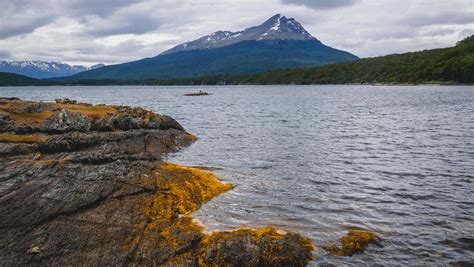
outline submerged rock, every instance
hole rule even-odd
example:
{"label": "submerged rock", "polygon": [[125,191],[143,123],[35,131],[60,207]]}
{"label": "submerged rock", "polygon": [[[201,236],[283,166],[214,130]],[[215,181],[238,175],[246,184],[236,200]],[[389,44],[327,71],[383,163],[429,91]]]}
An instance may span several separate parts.
{"label": "submerged rock", "polygon": [[324,250],[332,255],[337,256],[352,256],[355,254],[363,253],[368,246],[372,244],[380,246],[380,238],[375,234],[371,232],[362,230],[350,230],[346,236],[341,237],[339,241],[340,245],[334,244],[328,247],[323,247]]}
{"label": "submerged rock", "polygon": [[217,233],[209,236],[203,233],[201,226],[188,215],[210,199],[232,188],[229,184],[223,183],[209,172],[162,162],[163,155],[195,142],[196,137],[188,133],[173,119],[138,108],[70,103],[40,103],[0,98],[0,262],[4,265],[180,265],[186,266],[240,264],[244,255],[250,257],[247,266],[293,265],[300,266],[310,262],[312,248],[311,241],[296,234],[279,232],[271,228],[256,230],[244,229],[233,232]]}
{"label": "submerged rock", "polygon": [[457,261],[452,264],[453,267],[472,267],[474,266],[474,262],[464,261]]}
{"label": "submerged rock", "polygon": [[255,230],[247,229],[242,229],[230,232],[217,232],[205,238],[202,243],[199,260],[200,265],[209,266],[219,265],[234,266],[305,266],[311,258],[311,252],[314,248],[313,244],[309,239],[304,238],[297,234],[282,232],[270,227]]}

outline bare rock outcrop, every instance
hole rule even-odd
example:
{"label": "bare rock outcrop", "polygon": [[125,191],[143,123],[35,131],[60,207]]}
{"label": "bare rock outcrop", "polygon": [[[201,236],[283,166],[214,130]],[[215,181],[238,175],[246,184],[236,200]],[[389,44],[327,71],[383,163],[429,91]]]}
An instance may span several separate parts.
{"label": "bare rock outcrop", "polygon": [[[36,265],[108,265],[167,265],[172,266],[227,265],[266,266],[285,265],[302,266],[311,261],[312,241],[298,235],[267,228],[257,230],[243,229],[231,232],[222,232],[209,235],[204,234],[201,227],[188,215],[210,199],[230,189],[231,185],[223,183],[207,171],[179,166],[161,161],[163,155],[189,145],[197,139],[188,133],[174,119],[137,108],[82,104],[71,100],[54,103],[34,102],[0,98],[0,265],[13,266]],[[244,261],[248,255],[252,261]]]}

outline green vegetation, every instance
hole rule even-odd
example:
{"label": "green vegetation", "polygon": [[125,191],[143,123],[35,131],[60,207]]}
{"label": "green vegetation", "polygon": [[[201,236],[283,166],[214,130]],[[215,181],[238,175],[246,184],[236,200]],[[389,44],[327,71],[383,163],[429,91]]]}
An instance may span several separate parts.
{"label": "green vegetation", "polygon": [[11,73],[1,72],[0,73],[0,86],[36,86],[47,85],[51,85],[55,84],[54,82],[43,80],[41,80],[25,76]]}

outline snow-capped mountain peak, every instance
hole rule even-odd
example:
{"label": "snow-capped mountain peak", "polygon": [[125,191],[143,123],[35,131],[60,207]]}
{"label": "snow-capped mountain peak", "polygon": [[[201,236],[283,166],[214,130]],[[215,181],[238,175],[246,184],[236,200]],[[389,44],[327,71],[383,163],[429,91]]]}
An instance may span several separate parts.
{"label": "snow-capped mountain peak", "polygon": [[72,66],[68,64],[59,62],[49,61],[16,61],[2,60],[0,63],[0,72],[7,72],[19,74],[36,78],[43,78],[60,77],[72,75],[81,72],[88,70],[99,68],[104,66],[103,64],[99,64],[89,67],[77,65]]}
{"label": "snow-capped mountain peak", "polygon": [[317,40],[306,31],[302,25],[293,18],[288,18],[282,15],[277,14],[262,24],[259,28],[266,30],[257,40],[271,39],[281,39],[304,40]]}
{"label": "snow-capped mountain peak", "polygon": [[170,54],[177,52],[184,51],[198,50],[221,47],[244,41],[254,40],[258,41],[267,40],[318,40],[307,32],[302,25],[292,18],[288,18],[280,14],[276,14],[260,25],[236,32],[224,31],[218,31],[200,38],[196,40],[179,45],[162,53],[161,55]]}

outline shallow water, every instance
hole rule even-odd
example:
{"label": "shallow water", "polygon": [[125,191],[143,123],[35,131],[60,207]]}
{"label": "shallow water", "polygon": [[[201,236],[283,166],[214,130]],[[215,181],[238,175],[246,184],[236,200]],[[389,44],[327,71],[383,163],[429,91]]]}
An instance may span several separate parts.
{"label": "shallow water", "polygon": [[[52,101],[55,97],[66,97],[86,102],[140,106],[174,117],[188,130],[201,139],[189,148],[170,156],[168,160],[186,165],[214,167],[217,176],[235,185],[235,189],[216,198],[193,214],[211,229],[231,229],[242,225],[253,226],[271,225],[285,229],[292,229],[312,238],[319,245],[324,245],[346,233],[347,229],[357,227],[375,231],[383,238],[382,247],[371,246],[364,254],[351,257],[334,257],[316,249],[314,264],[330,263],[340,265],[443,265],[459,260],[473,260],[474,253],[474,87],[419,86],[415,87],[329,86],[248,86],[214,87],[48,87],[0,88],[0,96],[15,96],[25,99]],[[214,95],[201,97],[184,97],[183,93],[205,90]]]}

